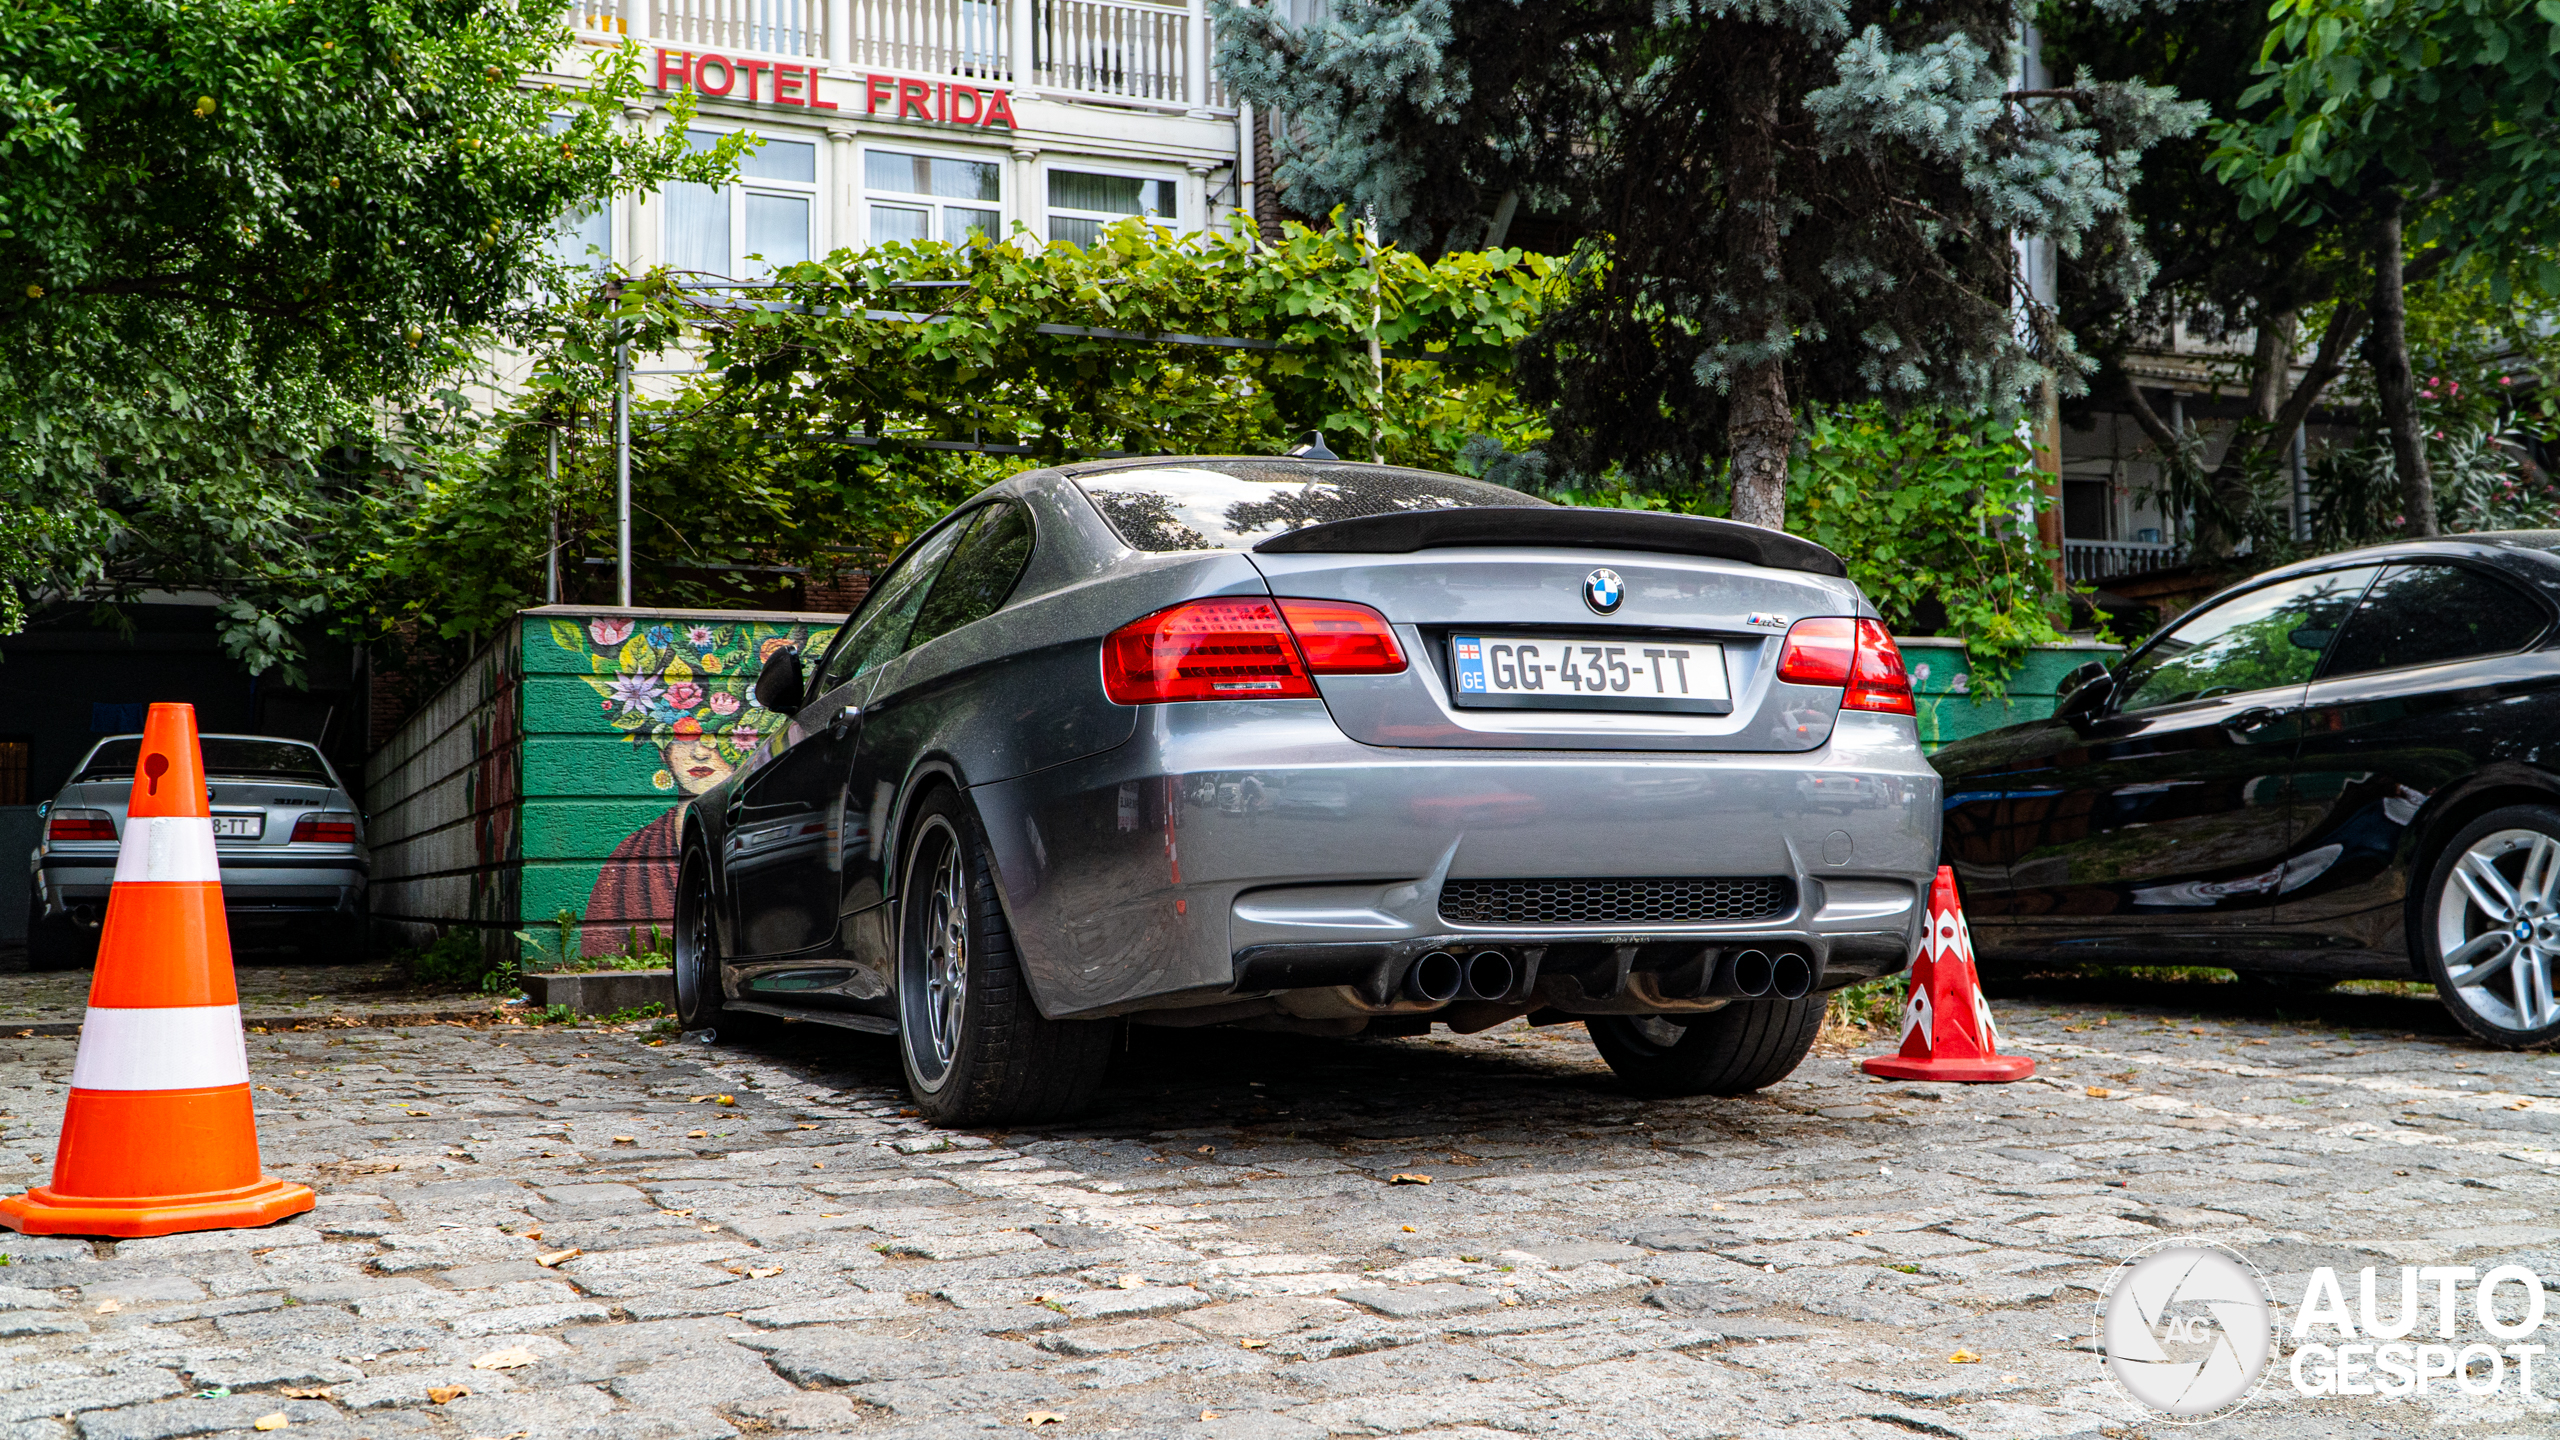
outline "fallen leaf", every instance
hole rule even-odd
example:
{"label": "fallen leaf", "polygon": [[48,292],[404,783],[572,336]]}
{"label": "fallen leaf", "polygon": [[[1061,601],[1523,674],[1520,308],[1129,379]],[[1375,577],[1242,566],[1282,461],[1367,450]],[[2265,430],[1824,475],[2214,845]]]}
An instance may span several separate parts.
{"label": "fallen leaf", "polygon": [[1868,1230],[1858,1229],[1848,1232],[1851,1237],[1867,1236],[1870,1232]]}
{"label": "fallen leaf", "polygon": [[121,1308],[121,1302],[111,1298],[102,1300],[96,1307],[94,1314],[110,1314],[117,1313]]}
{"label": "fallen leaf", "polygon": [[822,1213],[818,1218],[827,1219],[842,1218],[842,1212],[836,1212],[832,1213]]}
{"label": "fallen leaf", "polygon": [[1409,1225],[1403,1225],[1400,1230],[1404,1233],[1416,1233],[1416,1227]]}
{"label": "fallen leaf", "polygon": [[1960,1349],[1948,1356],[1948,1363],[1965,1364],[1977,1363],[1981,1362],[1981,1357],[1970,1350]]}
{"label": "fallen leaf", "polygon": [[1390,1177],[1389,1184],[1394,1185],[1428,1185],[1433,1183],[1432,1176],[1425,1174],[1408,1172],[1396,1174]]}
{"label": "fallen leaf", "polygon": [[545,1268],[553,1268],[569,1259],[582,1255],[582,1250],[573,1247],[565,1250],[541,1254],[536,1257],[536,1263]]}
{"label": "fallen leaf", "polygon": [[708,1138],[708,1132],[704,1130],[699,1129],[688,1132],[685,1138]]}
{"label": "fallen leaf", "polygon": [[471,1394],[468,1387],[458,1385],[429,1387],[427,1394],[432,1403],[442,1405]]}
{"label": "fallen leaf", "polygon": [[1247,1338],[1239,1341],[1241,1348],[1255,1350],[1267,1347],[1270,1342],[1266,1339]]}
{"label": "fallen leaf", "polygon": [[289,1425],[289,1417],[283,1412],[274,1412],[258,1418],[253,1423],[253,1428],[260,1432],[279,1430]]}
{"label": "fallen leaf", "polygon": [[704,1103],[715,1098],[713,1095],[694,1095],[689,1098],[687,1103],[692,1104]]}
{"label": "fallen leaf", "polygon": [[282,1387],[279,1393],[286,1398],[310,1400],[329,1400],[334,1398],[332,1389],[325,1387]]}
{"label": "fallen leaf", "polygon": [[679,1217],[689,1217],[695,1212],[690,1208],[684,1209],[661,1209],[659,1213],[670,1216]]}
{"label": "fallen leaf", "polygon": [[816,1123],[799,1124],[796,1128],[803,1131],[814,1130],[820,1128]]}
{"label": "fallen leaf", "polygon": [[625,1135],[612,1136],[612,1143],[619,1145],[625,1145],[636,1144],[636,1137]]}
{"label": "fallen leaf", "polygon": [[1207,1155],[1215,1153],[1215,1147],[1208,1145],[1204,1145],[1197,1148],[1195,1153]]}
{"label": "fallen leaf", "polygon": [[537,1363],[539,1358],[523,1347],[517,1346],[484,1354],[471,1362],[471,1368],[487,1370],[502,1370],[520,1368]]}
{"label": "fallen leaf", "polygon": [[753,1279],[769,1278],[783,1274],[783,1267],[776,1266],[772,1267],[752,1268],[745,1272],[748,1278]]}
{"label": "fallen leaf", "polygon": [[1132,1273],[1123,1275],[1115,1282],[1118,1288],[1125,1290],[1133,1290],[1144,1288],[1146,1284],[1145,1278],[1140,1274]]}
{"label": "fallen leaf", "polygon": [[2113,1093],[2108,1087],[2089,1086],[2085,1088],[2085,1093],[2092,1098],[2109,1098]]}
{"label": "fallen leaf", "polygon": [[1031,1427],[1065,1423],[1066,1417],[1058,1413],[1046,1411],[1033,1411],[1026,1415],[1022,1423]]}
{"label": "fallen leaf", "polygon": [[1204,1409],[1199,1416],[1200,1421],[1212,1421],[1221,1418],[1218,1412],[1208,1409]]}

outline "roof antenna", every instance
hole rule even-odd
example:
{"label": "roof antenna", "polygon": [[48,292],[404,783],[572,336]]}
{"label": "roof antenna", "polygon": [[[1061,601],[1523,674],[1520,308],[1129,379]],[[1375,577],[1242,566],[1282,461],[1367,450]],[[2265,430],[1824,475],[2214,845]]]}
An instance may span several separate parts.
{"label": "roof antenna", "polygon": [[1310,430],[1300,437],[1298,443],[1284,452],[1287,457],[1332,461],[1341,458],[1326,446],[1322,432],[1318,430]]}

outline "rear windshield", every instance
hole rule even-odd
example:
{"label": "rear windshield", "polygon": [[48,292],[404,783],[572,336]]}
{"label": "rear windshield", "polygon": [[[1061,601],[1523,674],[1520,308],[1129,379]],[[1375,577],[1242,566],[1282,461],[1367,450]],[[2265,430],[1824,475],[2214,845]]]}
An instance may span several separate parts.
{"label": "rear windshield", "polygon": [[1143,551],[1165,552],[1248,548],[1278,534],[1315,525],[1396,512],[1494,506],[1540,506],[1548,502],[1498,485],[1426,471],[1302,461],[1246,459],[1147,466],[1080,474],[1074,479],[1127,545]]}
{"label": "rear windshield", "polygon": [[[317,751],[308,745],[285,741],[207,736],[200,741],[206,773],[212,775],[334,784]],[[102,743],[83,766],[73,782],[128,777],[134,773],[143,738],[139,736],[113,738]]]}

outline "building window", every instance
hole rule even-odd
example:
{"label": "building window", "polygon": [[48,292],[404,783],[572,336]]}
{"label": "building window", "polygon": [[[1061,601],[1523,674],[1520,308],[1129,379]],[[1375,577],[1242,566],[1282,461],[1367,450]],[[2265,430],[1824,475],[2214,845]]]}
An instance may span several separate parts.
{"label": "building window", "polygon": [[[671,268],[743,279],[765,279],[777,269],[811,259],[816,195],[816,144],[770,138],[740,160],[740,181],[724,188],[676,182],[663,190],[665,261]],[[685,133],[689,147],[698,152],[713,149],[722,133],[693,127]]]}
{"label": "building window", "polygon": [[1001,167],[998,163],[867,148],[864,157],[864,189],[869,243],[934,239],[961,245],[972,233],[1000,239],[1002,232]]}
{"label": "building window", "polygon": [[[551,259],[565,266],[581,268],[600,274],[610,269],[614,261],[614,232],[612,203],[608,200],[594,209],[566,211],[552,224],[548,252]],[[546,133],[559,134],[567,131],[572,117],[554,113],[546,124]]]}
{"label": "building window", "polygon": [[1176,183],[1170,179],[1053,169],[1047,172],[1048,201],[1047,238],[1089,247],[1111,221],[1137,215],[1170,223],[1177,217]]}

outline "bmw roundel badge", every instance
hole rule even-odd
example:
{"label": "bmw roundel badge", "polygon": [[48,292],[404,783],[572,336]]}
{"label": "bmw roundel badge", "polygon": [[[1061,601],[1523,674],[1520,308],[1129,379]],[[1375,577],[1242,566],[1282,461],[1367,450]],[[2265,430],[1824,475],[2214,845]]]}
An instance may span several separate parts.
{"label": "bmw roundel badge", "polygon": [[1585,601],[1596,613],[1607,615],[1616,612],[1624,597],[1623,581],[1615,570],[1604,568],[1592,571],[1585,581]]}

